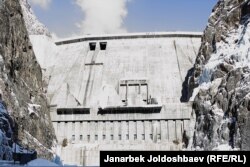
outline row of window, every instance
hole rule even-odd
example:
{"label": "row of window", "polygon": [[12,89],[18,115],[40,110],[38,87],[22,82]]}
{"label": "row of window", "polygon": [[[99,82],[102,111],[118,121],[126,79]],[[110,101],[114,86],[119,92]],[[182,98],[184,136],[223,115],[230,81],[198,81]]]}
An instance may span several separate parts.
{"label": "row of window", "polygon": [[[145,140],[145,134],[142,134],[141,136],[141,140]],[[114,140],[114,136],[112,133],[110,136],[110,140]],[[122,140],[122,136],[120,133],[118,136],[118,140]],[[159,133],[157,136],[157,140],[161,140],[161,136]],[[92,136],[88,135],[87,134],[87,139],[88,143],[90,141],[90,137]],[[72,135],[72,141],[75,141],[76,140],[75,135]],[[80,141],[83,141],[83,135],[80,135],[79,138]],[[106,140],[106,135],[102,135],[102,140]],[[134,134],[134,138],[132,139],[137,140],[137,134]],[[153,136],[151,133],[149,136],[151,140],[153,140]],[[129,134],[126,135],[126,140],[129,140]],[[95,135],[95,140],[98,141],[98,135]]]}
{"label": "row of window", "polygon": [[[96,50],[96,42],[90,42],[89,45],[90,50],[92,51]],[[106,50],[107,44],[107,42],[101,42],[99,43],[100,47],[100,50]]]}
{"label": "row of window", "polygon": [[[80,122],[74,121],[68,121],[70,122],[66,121],[59,121],[57,122],[58,124],[63,123],[67,124],[68,123],[74,123],[72,124],[77,123],[81,122],[79,123],[87,122],[88,124],[92,123],[96,123],[97,124],[99,122],[106,123],[110,122],[109,123],[119,122],[117,123],[126,122],[127,123],[132,122],[136,123],[137,122],[143,122],[141,123],[147,122],[152,123],[153,121],[154,120],[143,121],[145,120],[137,120],[139,121],[135,120],[133,121],[78,121]],[[154,121],[159,123],[161,122],[158,120]],[[182,120],[181,120],[179,121],[184,121]]]}

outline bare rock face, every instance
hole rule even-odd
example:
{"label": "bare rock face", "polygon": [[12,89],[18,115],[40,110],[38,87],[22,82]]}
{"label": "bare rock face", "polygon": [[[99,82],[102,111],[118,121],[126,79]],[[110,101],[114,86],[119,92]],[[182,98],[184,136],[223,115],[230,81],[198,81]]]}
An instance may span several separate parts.
{"label": "bare rock face", "polygon": [[250,150],[250,123],[250,111],[249,101],[250,95],[250,65],[249,61],[250,53],[250,47],[249,43],[250,35],[250,5],[249,0],[220,0],[214,8],[212,13],[209,19],[208,24],[202,39],[202,44],[194,67],[194,71],[193,75],[190,79],[189,88],[191,92],[196,87],[197,87],[195,92],[198,92],[193,104],[193,108],[196,114],[196,121],[193,145],[197,150],[199,148],[207,150],[219,150],[221,145],[228,146],[229,149],[238,148],[244,150]]}
{"label": "bare rock face", "polygon": [[14,142],[18,142],[26,148],[32,149],[36,149],[39,157],[51,158],[51,148],[55,139],[54,131],[51,124],[47,100],[43,90],[42,74],[41,69],[36,59],[32,48],[24,21],[22,10],[19,1],[15,0],[0,0],[0,89],[2,92],[2,98],[5,102],[7,106],[7,111],[15,123],[14,132],[15,135]]}

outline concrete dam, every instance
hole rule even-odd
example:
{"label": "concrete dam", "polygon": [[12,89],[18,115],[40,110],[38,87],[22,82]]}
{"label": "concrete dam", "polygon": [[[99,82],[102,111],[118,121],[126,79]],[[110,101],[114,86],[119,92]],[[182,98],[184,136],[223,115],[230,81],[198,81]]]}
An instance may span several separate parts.
{"label": "concrete dam", "polygon": [[[61,40],[48,46],[43,44],[48,39],[45,37],[31,36],[34,49],[37,54],[38,60],[44,70],[48,85],[47,91],[50,101],[51,111],[50,113],[60,149],[60,156],[64,164],[91,165],[99,165],[99,150],[179,150],[183,149],[183,134],[191,135],[193,127],[191,127],[192,109],[190,103],[181,102],[182,92],[187,73],[192,68],[201,43],[201,33],[139,33],[137,34],[92,36],[86,36],[81,38]],[[37,51],[45,46],[43,53]],[[35,39],[40,37],[40,41]]]}

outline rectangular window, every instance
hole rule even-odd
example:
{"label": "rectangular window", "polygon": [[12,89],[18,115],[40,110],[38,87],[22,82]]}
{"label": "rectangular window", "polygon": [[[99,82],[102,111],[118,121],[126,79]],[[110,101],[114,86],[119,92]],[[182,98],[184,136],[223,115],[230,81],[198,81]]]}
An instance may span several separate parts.
{"label": "rectangular window", "polygon": [[97,142],[98,138],[98,135],[95,135],[95,139]]}
{"label": "rectangular window", "polygon": [[90,142],[90,135],[87,135],[87,141]]}
{"label": "rectangular window", "polygon": [[90,52],[91,51],[97,50],[96,49],[96,43],[94,42],[93,42],[89,43]]}
{"label": "rectangular window", "polygon": [[72,141],[75,141],[75,135],[72,135]]}
{"label": "rectangular window", "polygon": [[111,136],[111,140],[114,140],[114,136],[112,134]]}
{"label": "rectangular window", "polygon": [[122,137],[120,133],[119,136],[119,140],[122,140]]}
{"label": "rectangular window", "polygon": [[129,135],[127,134],[126,136],[126,140],[129,140]]}
{"label": "rectangular window", "polygon": [[137,134],[134,134],[134,140],[137,140]]}
{"label": "rectangular window", "polygon": [[142,140],[145,140],[145,134],[142,134]]}
{"label": "rectangular window", "polygon": [[157,140],[160,141],[161,139],[161,135],[159,133],[157,136]]}
{"label": "rectangular window", "polygon": [[153,136],[154,135],[150,134],[150,139],[153,140]]}
{"label": "rectangular window", "polygon": [[83,135],[80,135],[80,141],[84,140],[83,139]]}
{"label": "rectangular window", "polygon": [[107,42],[100,42],[100,50],[106,50],[107,44]]}
{"label": "rectangular window", "polygon": [[106,135],[103,135],[103,140],[107,139],[106,138]]}

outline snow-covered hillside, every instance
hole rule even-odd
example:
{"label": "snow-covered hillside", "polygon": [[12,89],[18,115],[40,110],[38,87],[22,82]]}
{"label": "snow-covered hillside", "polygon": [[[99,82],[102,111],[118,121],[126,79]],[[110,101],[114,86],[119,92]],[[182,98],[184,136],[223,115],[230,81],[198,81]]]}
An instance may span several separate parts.
{"label": "snow-covered hillside", "polygon": [[29,5],[28,0],[19,0],[23,11],[23,14],[26,25],[29,35],[45,35],[50,37],[51,35],[51,34],[45,26],[41,23],[39,21],[35,15],[32,9],[31,8],[30,3]]}

